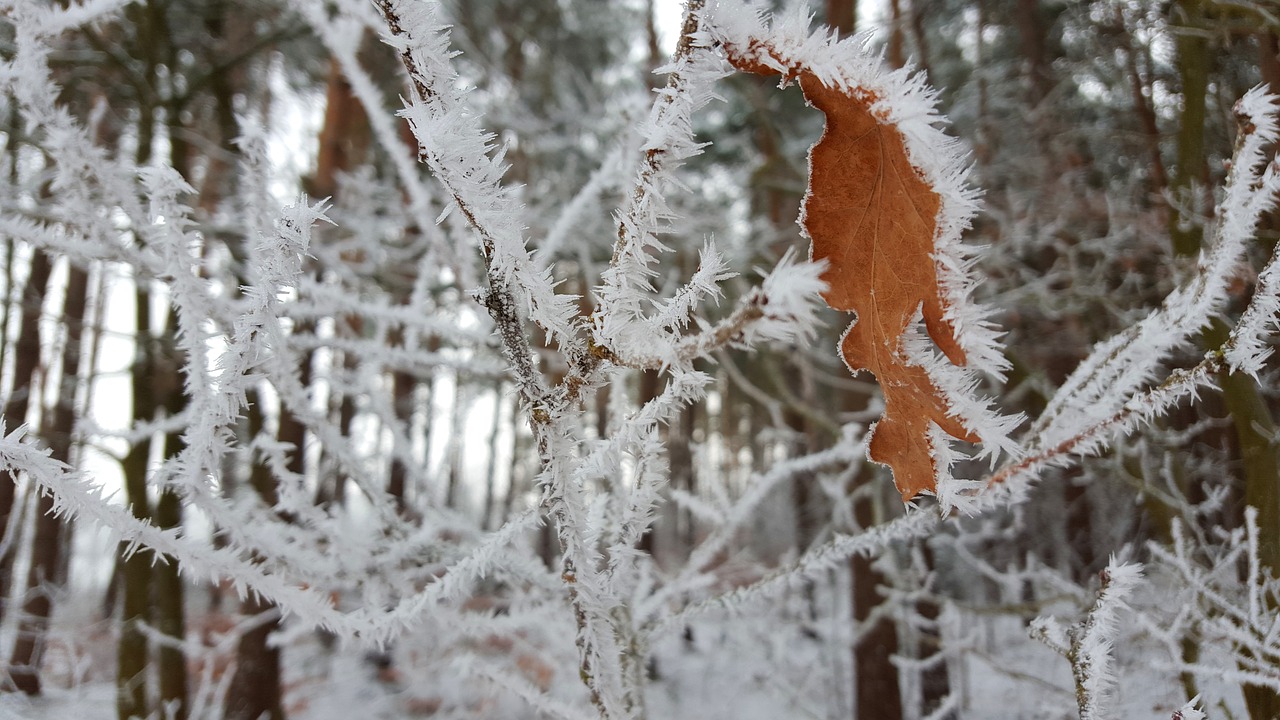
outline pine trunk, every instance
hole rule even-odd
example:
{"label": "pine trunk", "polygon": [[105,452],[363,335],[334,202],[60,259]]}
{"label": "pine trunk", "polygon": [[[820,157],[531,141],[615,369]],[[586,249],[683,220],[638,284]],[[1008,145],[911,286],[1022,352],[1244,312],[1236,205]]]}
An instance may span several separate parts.
{"label": "pine trunk", "polygon": [[[147,673],[149,662],[149,643],[142,626],[149,622],[152,556],[150,552],[122,542],[119,549],[118,563],[122,567],[120,591],[122,595],[120,636],[117,658],[117,711],[119,720],[145,717],[149,714],[147,684]],[[136,423],[152,420],[157,405],[151,384],[154,355],[154,343],[150,334],[150,294],[142,288],[135,293],[136,312],[136,358],[132,372],[133,416]],[[147,475],[151,445],[149,437],[136,441],[122,462],[126,500],[135,518],[147,521],[151,516],[147,491]]]}

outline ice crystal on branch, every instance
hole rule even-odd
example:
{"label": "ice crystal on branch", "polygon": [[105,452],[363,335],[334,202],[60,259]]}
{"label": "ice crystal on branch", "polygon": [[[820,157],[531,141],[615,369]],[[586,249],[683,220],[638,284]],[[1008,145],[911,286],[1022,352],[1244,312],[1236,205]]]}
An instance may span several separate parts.
{"label": "ice crystal on branch", "polygon": [[[1280,166],[1266,162],[1265,148],[1277,139],[1276,99],[1259,86],[1248,92],[1236,105],[1240,131],[1223,198],[1216,211],[1212,231],[1212,245],[1200,256],[1195,275],[1166,298],[1161,307],[1130,329],[1098,344],[1056,393],[1034,427],[1039,447],[1055,447],[1115,414],[1138,389],[1153,379],[1158,367],[1176,347],[1184,346],[1213,318],[1223,311],[1232,278],[1237,276],[1260,215],[1274,204],[1280,189]],[[1228,357],[1230,364],[1251,369],[1263,350],[1255,339],[1264,329],[1275,308],[1274,285],[1264,280],[1253,302],[1260,308],[1246,314],[1245,333]]]}
{"label": "ice crystal on branch", "polygon": [[[556,32],[591,25],[623,59],[576,75],[559,46],[480,3],[284,0],[329,54],[328,102],[335,115],[368,120],[353,136],[363,157],[310,186],[333,203],[280,199],[269,144],[284,101],[243,85],[213,99],[206,87],[244,73],[270,88],[295,51],[275,44],[298,29],[255,21],[244,65],[201,80],[202,45],[171,58],[130,56],[138,16],[117,0],[62,4],[7,2],[0,103],[5,103],[0,203],[10,324],[3,331],[6,427],[26,426],[0,438],[0,488],[113,530],[125,558],[178,563],[185,574],[253,598],[214,649],[149,627],[146,639],[208,660],[262,628],[290,654],[315,625],[350,643],[395,643],[409,673],[402,689],[438,691],[411,712],[623,719],[670,716],[666,691],[701,679],[687,667],[732,664],[732,693],[755,699],[740,677],[769,677],[801,701],[829,701],[826,716],[851,717],[851,675],[876,666],[849,658],[881,630],[893,632],[905,715],[936,718],[970,709],[965,687],[926,699],[925,673],[972,659],[965,638],[985,594],[999,595],[1001,621],[1068,597],[1093,606],[1078,625],[1037,619],[1034,632],[1071,660],[1083,717],[1105,716],[1136,569],[1113,562],[1092,604],[1085,582],[1104,533],[1099,520],[1084,551],[1070,532],[1089,496],[1030,508],[1031,484],[1095,452],[1237,371],[1265,381],[1280,295],[1280,260],[1268,263],[1229,342],[1168,373],[1160,366],[1190,348],[1206,321],[1226,314],[1259,213],[1276,203],[1275,100],[1255,90],[1240,101],[1241,139],[1199,268],[1149,319],[1101,344],[1055,394],[1060,369],[1003,342],[990,310],[974,303],[975,253],[962,239],[978,206],[961,145],[949,136],[923,75],[891,67],[864,38],[839,39],[802,12],[757,13],[762,3],[690,0],[664,85],[651,92],[618,18],[636,19],[636,3],[540,0],[517,6],[558,11]],[[1191,523],[1226,514],[1235,490],[1208,486],[1198,507],[1178,499],[1169,457],[1162,466],[1141,455],[1143,501],[1166,501],[1172,547],[1153,546],[1153,564],[1181,586],[1170,624],[1142,621],[1170,651],[1171,673],[1276,690],[1277,628],[1264,515],[1247,509],[1242,526],[1211,535]],[[774,162],[808,139],[779,126],[779,144],[716,135],[738,123],[748,99],[776,126],[779,96],[754,97],[772,81],[796,84],[827,125],[811,151],[801,225],[812,255],[785,237],[786,214],[741,216],[756,161]],[[136,389],[164,380],[172,398],[111,427],[97,413],[108,364],[56,377],[77,334],[54,307],[67,266],[93,274],[105,322],[80,318],[86,335],[126,346]],[[1006,303],[1015,252],[1058,240],[1056,226],[1024,224],[989,147],[993,216],[977,230],[997,240],[992,294]],[[64,398],[89,411],[65,431],[88,455],[130,451],[131,511],[91,476],[44,448],[41,423]],[[824,346],[822,300],[858,317],[840,345],[849,366],[875,374],[887,407]],[[81,51],[149,73],[120,93],[103,84],[69,85],[100,66],[66,64]],[[1092,289],[1062,282],[1056,266],[1036,278],[1052,321],[1067,320]],[[890,463],[902,496],[936,493],[942,512],[905,512],[868,474],[866,456]],[[984,109],[996,111],[1018,85],[980,47]],[[131,293],[159,315],[120,329],[115,295]],[[1048,398],[1048,410],[1025,438],[1007,407],[1038,408],[1027,392]],[[171,527],[145,511],[157,495],[181,502],[187,520]],[[0,550],[43,548],[23,526],[9,523]],[[1109,496],[1088,517],[1128,520],[1134,505]],[[188,3],[148,4],[181,36]],[[1193,427],[1159,433],[1196,447],[1187,470],[1204,457]],[[1018,391],[986,397],[1017,357]],[[1002,21],[981,13],[971,36],[983,44]],[[1148,438],[1114,458],[1127,479]],[[214,106],[220,137],[179,144],[206,126]],[[1213,650],[1194,662],[1179,654],[1188,637]],[[37,348],[19,384],[14,346]],[[791,191],[766,181],[773,211]],[[1148,280],[1145,265],[1120,263],[1126,276]],[[720,90],[730,104],[698,118]],[[102,88],[89,110],[77,87]],[[1091,464],[1069,489],[1102,474]],[[154,142],[131,149],[146,123]],[[962,85],[950,113],[967,113]],[[7,402],[30,393],[43,406]],[[1032,313],[1009,301],[1010,319]]]}
{"label": "ice crystal on branch", "polygon": [[1102,574],[1102,584],[1093,606],[1083,621],[1066,629],[1053,618],[1037,617],[1030,626],[1031,634],[1070,661],[1075,682],[1079,717],[1083,720],[1102,720],[1109,716],[1108,707],[1117,683],[1112,654],[1114,644],[1120,631],[1119,617],[1121,612],[1128,609],[1126,602],[1142,577],[1142,565],[1133,563],[1121,564],[1113,556]]}

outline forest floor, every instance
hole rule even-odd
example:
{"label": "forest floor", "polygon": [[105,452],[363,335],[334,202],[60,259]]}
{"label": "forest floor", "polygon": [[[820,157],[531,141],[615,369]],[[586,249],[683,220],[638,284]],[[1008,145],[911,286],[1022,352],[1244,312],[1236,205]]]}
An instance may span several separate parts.
{"label": "forest floor", "polygon": [[[520,687],[558,703],[585,708],[585,693],[575,676],[557,669],[572,664],[572,631],[549,633],[557,647],[531,648],[523,641],[491,636],[457,654],[430,649],[432,641],[407,636],[386,654],[326,644],[316,633],[300,629],[284,630],[285,704],[289,720],[390,720],[402,718],[528,718],[530,706],[517,695]],[[820,624],[747,617],[699,622],[685,632],[665,635],[652,647],[646,708],[648,717],[663,719],[757,720],[851,717],[851,653],[836,650],[842,644],[817,640],[826,632]],[[943,645],[962,649],[951,664],[951,687],[957,690],[961,717],[979,720],[1068,720],[1077,716],[1068,661],[1028,637],[1025,619],[1014,615],[971,615],[945,624],[964,629],[964,638],[951,638]],[[70,624],[64,616],[45,667],[46,696],[0,695],[0,720],[113,720],[115,716],[113,687],[114,641],[108,622]],[[1153,656],[1150,648],[1122,645],[1117,650],[1118,681],[1112,717],[1167,719],[1185,701],[1170,669],[1128,660]],[[190,663],[196,711],[213,709],[228,680],[229,653],[209,650],[206,663]],[[1209,717],[1244,717],[1238,687],[1202,686]],[[478,681],[465,655],[477,656],[484,667],[506,669],[492,681]],[[217,626],[216,618],[196,617],[194,628]]]}

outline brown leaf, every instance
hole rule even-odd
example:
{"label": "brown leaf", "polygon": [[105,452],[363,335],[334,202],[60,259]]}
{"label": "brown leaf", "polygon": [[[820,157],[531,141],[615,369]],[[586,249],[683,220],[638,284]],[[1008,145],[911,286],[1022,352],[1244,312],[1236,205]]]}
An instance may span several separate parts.
{"label": "brown leaf", "polygon": [[[856,312],[857,318],[841,342],[841,353],[852,371],[870,370],[880,384],[887,408],[876,427],[867,453],[871,460],[891,467],[896,485],[905,500],[936,488],[936,469],[928,438],[930,421],[954,437],[976,443],[977,437],[947,412],[947,402],[921,367],[907,364],[901,348],[902,339],[917,311],[921,309],[929,336],[954,364],[965,365],[966,357],[944,312],[947,301],[940,290],[933,251],[941,198],[911,164],[900,130],[871,112],[876,96],[856,88],[846,92],[825,86],[809,69],[792,67],[789,78],[798,81],[808,101],[826,115],[825,132],[811,150],[809,186],[801,223],[813,243],[813,258],[828,260],[826,302],[834,309]],[[767,75],[780,74],[752,57],[762,49],[755,46],[749,54],[735,55],[730,48],[729,61],[740,71]]]}

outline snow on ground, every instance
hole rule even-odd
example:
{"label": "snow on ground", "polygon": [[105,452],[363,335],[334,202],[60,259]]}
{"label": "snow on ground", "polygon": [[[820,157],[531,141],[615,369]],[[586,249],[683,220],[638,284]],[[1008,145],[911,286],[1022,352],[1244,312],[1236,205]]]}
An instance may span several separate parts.
{"label": "snow on ground", "polygon": [[[302,628],[287,628],[279,638],[285,645],[285,704],[290,720],[392,720],[402,718],[542,718],[512,690],[519,685],[592,718],[574,666],[573,630],[568,620],[502,630],[503,616],[494,616],[499,629],[487,636],[463,636],[446,629],[412,631],[384,653],[326,643],[320,635]],[[757,720],[852,717],[852,665],[847,636],[829,612],[815,612],[798,596],[759,614],[745,608],[739,617],[704,618],[655,640],[648,665],[647,717],[663,720]],[[1067,660],[1027,636],[1028,617],[957,609],[944,644],[955,649],[950,682],[959,696],[962,718],[978,720],[1067,720],[1076,717],[1074,689]],[[114,720],[114,638],[110,623],[85,621],[61,617],[46,672],[47,696],[0,695],[0,720]],[[1175,671],[1149,659],[1162,656],[1148,638],[1131,637],[1118,644],[1116,659],[1119,675],[1112,718],[1166,718],[1186,700]],[[1242,698],[1234,685],[1201,683],[1209,715],[1243,717]],[[215,708],[218,682],[226,683],[226,665],[215,664],[207,683],[196,683],[199,702]],[[1066,603],[1049,611],[1068,623],[1079,617]],[[834,599],[815,594],[817,607],[833,607]],[[209,618],[194,616],[192,641],[198,641],[197,629]],[[92,613],[92,603],[79,603],[82,613]],[[1125,629],[1140,633],[1139,623],[1129,623]]]}

